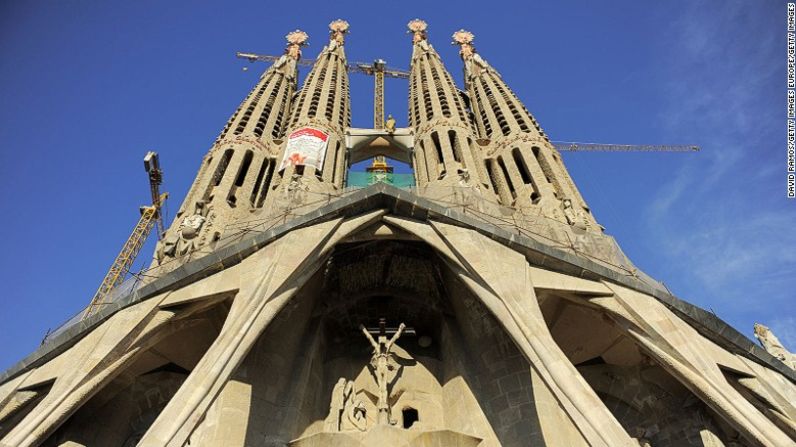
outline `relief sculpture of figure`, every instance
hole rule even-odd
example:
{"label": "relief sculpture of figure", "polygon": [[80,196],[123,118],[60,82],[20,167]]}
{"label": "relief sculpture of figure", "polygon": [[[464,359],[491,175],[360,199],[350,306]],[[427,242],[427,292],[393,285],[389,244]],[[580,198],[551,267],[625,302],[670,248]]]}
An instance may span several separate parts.
{"label": "relief sculpture of figure", "polygon": [[366,410],[364,405],[360,400],[356,399],[356,394],[353,381],[348,381],[345,386],[344,393],[343,392],[345,401],[340,424],[341,431],[353,431],[351,430],[365,431],[367,423],[366,416]]}
{"label": "relief sculpture of figure", "polygon": [[340,431],[341,427],[341,420],[346,402],[346,397],[344,393],[347,383],[345,378],[341,377],[334,386],[332,391],[332,395],[329,407],[329,413],[324,424],[325,431],[330,432]]}
{"label": "relief sculpture of figure", "polygon": [[198,237],[208,218],[208,214],[209,208],[204,200],[197,200],[194,205],[194,212],[190,215],[184,217],[180,225],[175,233],[171,233],[166,235],[163,240],[158,242],[156,249],[156,256],[158,263],[162,263],[166,257],[172,257],[181,256],[195,249],[200,245]]}
{"label": "relief sculpture of figure", "polygon": [[366,409],[363,403],[357,399],[353,381],[341,377],[337,382],[333,388],[330,404],[329,413],[324,422],[324,431],[328,432],[349,431],[355,430],[360,431],[364,431],[367,425],[366,414]]}
{"label": "relief sculpture of figure", "polygon": [[563,213],[569,225],[584,229],[586,228],[585,220],[580,212],[576,212],[574,208],[570,199],[563,199],[562,204],[563,209]]}
{"label": "relief sculpture of figure", "polygon": [[755,323],[754,328],[754,334],[766,351],[775,357],[779,359],[789,367],[796,370],[796,355],[795,355],[787,350],[769,328],[759,323]]}
{"label": "relief sculpture of figure", "polygon": [[396,121],[390,113],[385,123],[385,130],[390,134],[394,133],[396,130]]}
{"label": "relief sculpture of figure", "polygon": [[392,358],[393,354],[391,350],[397,340],[402,334],[406,326],[402,323],[389,340],[385,330],[384,319],[380,319],[380,330],[378,334],[378,339],[374,340],[368,329],[361,325],[360,328],[370,343],[373,348],[373,352],[370,364],[377,382],[378,388],[378,398],[377,402],[378,414],[378,423],[384,425],[393,423],[390,419],[389,394],[388,391],[388,374],[396,368],[395,362]]}

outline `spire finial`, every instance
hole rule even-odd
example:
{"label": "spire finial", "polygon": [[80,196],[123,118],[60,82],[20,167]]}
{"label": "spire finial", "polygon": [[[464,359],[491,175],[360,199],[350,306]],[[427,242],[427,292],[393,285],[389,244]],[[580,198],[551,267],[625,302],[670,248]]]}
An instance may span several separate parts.
{"label": "spire finial", "polygon": [[413,19],[407,24],[408,32],[413,34],[413,43],[417,43],[427,39],[427,32],[426,34],[427,27],[427,23],[420,19]]}
{"label": "spire finial", "polygon": [[472,57],[475,53],[475,49],[472,43],[474,40],[474,34],[470,32],[463,29],[461,29],[455,32],[454,32],[452,36],[453,40],[452,44],[460,46],[460,55],[462,59],[466,60]]}
{"label": "spire finial", "polygon": [[288,43],[285,53],[290,57],[297,60],[301,57],[301,47],[309,45],[307,42],[309,37],[306,33],[300,30],[296,29],[285,36]]}
{"label": "spire finial", "polygon": [[349,24],[346,20],[338,19],[329,24],[330,34],[330,39],[335,41],[341,45],[344,43],[345,34],[349,33]]}

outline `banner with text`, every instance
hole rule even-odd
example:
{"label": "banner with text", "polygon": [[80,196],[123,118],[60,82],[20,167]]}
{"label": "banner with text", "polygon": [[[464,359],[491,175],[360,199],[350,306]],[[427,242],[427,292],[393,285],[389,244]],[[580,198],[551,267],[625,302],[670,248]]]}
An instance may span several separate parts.
{"label": "banner with text", "polygon": [[328,141],[328,134],[313,128],[305,127],[295,131],[289,135],[285,153],[279,169],[280,171],[291,165],[295,166],[298,165],[310,166],[318,170],[322,170],[324,160]]}

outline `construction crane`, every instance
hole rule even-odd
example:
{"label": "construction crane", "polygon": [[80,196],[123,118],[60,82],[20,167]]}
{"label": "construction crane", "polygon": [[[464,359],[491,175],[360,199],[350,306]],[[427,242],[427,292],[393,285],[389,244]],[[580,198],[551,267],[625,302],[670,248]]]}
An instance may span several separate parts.
{"label": "construction crane", "polygon": [[[385,77],[404,79],[408,79],[410,75],[409,71],[388,67],[385,61],[380,58],[371,63],[356,62],[347,65],[347,72],[364,74],[374,76],[375,80],[374,91],[374,129],[384,129],[384,81]],[[282,56],[262,55],[251,53],[244,53],[238,52],[235,56],[253,62],[257,61],[274,62]],[[302,66],[310,66],[314,65],[315,61],[311,59],[302,59],[297,60],[297,65]]]}
{"label": "construction crane", "polygon": [[124,281],[125,277],[154,226],[157,226],[157,236],[160,241],[165,231],[163,220],[162,206],[168,197],[167,193],[160,193],[159,187],[162,183],[162,171],[159,165],[159,159],[157,153],[149,151],[144,158],[145,169],[148,174],[152,201],[152,205],[140,207],[141,217],[123,246],[83,314],[82,319],[87,318],[99,310],[113,290]]}
{"label": "construction crane", "polygon": [[[384,81],[385,77],[404,79],[408,79],[410,75],[409,71],[388,67],[385,60],[377,59],[370,63],[356,62],[347,65],[347,71],[353,73],[359,73],[374,76],[374,111],[373,115],[374,129],[385,129],[384,103]],[[382,155],[376,155],[373,160],[372,166],[368,168],[368,172],[377,173],[392,173],[392,168],[388,166],[386,158]],[[252,53],[244,53],[238,52],[235,56],[253,62],[257,61],[272,62],[277,60],[282,56],[260,55]],[[299,59],[296,65],[305,66],[312,66],[316,61],[309,59]]]}
{"label": "construction crane", "polygon": [[592,143],[570,142],[551,141],[551,143],[557,150],[562,151],[576,152],[583,151],[624,152],[696,152],[700,150],[700,146],[690,145],[630,145],[610,144]]}
{"label": "construction crane", "polygon": [[[390,77],[408,80],[410,73],[405,70],[387,67],[385,60],[377,59],[372,64],[356,62],[347,66],[348,72],[373,75],[375,79],[374,92],[374,129],[384,129],[384,77]],[[558,151],[577,152],[591,151],[596,152],[698,152],[700,148],[694,145],[630,145],[552,141],[551,143]],[[238,52],[235,56],[253,62],[258,61],[273,62],[277,60],[282,56],[263,55]],[[311,59],[299,59],[296,65],[305,66],[311,66],[316,62]],[[386,162],[383,156],[377,156],[374,160],[374,168],[377,162],[381,165]],[[467,95],[460,91],[461,95]]]}
{"label": "construction crane", "polygon": [[[408,79],[410,74],[408,71],[386,67],[386,61],[377,58],[372,64],[362,63],[358,63],[348,66],[348,72],[359,73],[374,76],[374,129],[385,129],[384,103],[384,78],[389,77],[403,79]],[[393,168],[389,166],[384,155],[378,155],[373,158],[372,165],[366,171],[377,177],[392,174]]]}

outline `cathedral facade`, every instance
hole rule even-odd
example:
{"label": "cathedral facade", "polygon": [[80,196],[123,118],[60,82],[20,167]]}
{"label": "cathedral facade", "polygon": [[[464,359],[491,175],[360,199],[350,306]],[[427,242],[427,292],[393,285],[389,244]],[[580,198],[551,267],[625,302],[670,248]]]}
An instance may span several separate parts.
{"label": "cathedral facade", "polygon": [[[464,85],[460,89],[428,39],[426,23],[415,19],[408,24],[412,41],[407,128],[352,129],[345,39],[350,25],[341,19],[330,23],[330,37],[300,85],[298,71],[307,35],[299,30],[288,34],[286,52],[274,61],[231,117],[202,161],[196,179],[156,251],[145,281],[116,293],[99,311],[52,334],[39,349],[0,375],[0,445],[5,446],[653,446],[796,446],[796,372],[794,359],[763,326],[755,329],[765,347],[758,346],[712,314],[672,295],[663,285],[638,270],[598,223],[543,129],[497,71],[475,50],[473,33],[463,30],[453,33],[464,67]],[[385,155],[412,165],[414,185],[402,189],[383,182],[355,188],[347,183],[350,166],[358,161]]]}

